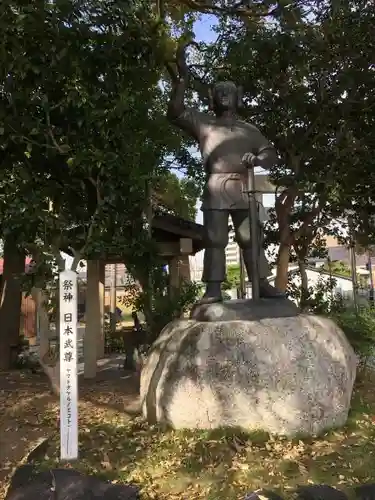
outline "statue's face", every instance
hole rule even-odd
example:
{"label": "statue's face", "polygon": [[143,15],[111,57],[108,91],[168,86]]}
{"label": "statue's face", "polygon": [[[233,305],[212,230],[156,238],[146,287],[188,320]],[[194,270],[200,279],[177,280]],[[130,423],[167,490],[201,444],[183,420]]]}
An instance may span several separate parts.
{"label": "statue's face", "polygon": [[238,92],[237,88],[235,84],[231,82],[219,82],[214,86],[213,93],[213,103],[215,111],[226,111],[228,110],[235,111],[237,107],[238,99]]}

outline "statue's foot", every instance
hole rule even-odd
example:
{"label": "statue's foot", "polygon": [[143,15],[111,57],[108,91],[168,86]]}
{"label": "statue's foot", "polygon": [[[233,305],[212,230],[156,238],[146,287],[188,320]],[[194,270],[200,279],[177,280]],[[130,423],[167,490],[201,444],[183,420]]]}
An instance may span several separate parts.
{"label": "statue's foot", "polygon": [[221,282],[209,282],[206,287],[206,291],[202,298],[200,299],[198,303],[201,304],[209,304],[216,303],[224,301],[223,300],[221,289]]}
{"label": "statue's foot", "polygon": [[261,299],[262,298],[278,298],[278,299],[287,297],[286,296],[286,294],[270,284],[267,279],[261,279],[260,282],[260,286],[259,290]]}
{"label": "statue's foot", "polygon": [[211,304],[221,302],[223,301],[223,299],[222,295],[218,296],[212,296],[205,294],[204,295],[198,302],[200,304]]}

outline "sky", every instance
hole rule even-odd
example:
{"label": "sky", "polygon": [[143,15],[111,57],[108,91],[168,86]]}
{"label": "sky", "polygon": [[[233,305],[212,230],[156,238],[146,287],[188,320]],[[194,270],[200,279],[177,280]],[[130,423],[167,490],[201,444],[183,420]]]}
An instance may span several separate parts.
{"label": "sky", "polygon": [[213,42],[217,39],[217,35],[213,30],[212,32],[212,27],[216,25],[217,23],[215,16],[204,14],[202,14],[199,20],[195,23],[194,30],[196,37],[196,42],[206,42],[208,43]]}
{"label": "sky", "polygon": [[[215,16],[203,14],[198,21],[194,24],[194,30],[197,42],[204,42],[209,43],[216,41],[217,35],[212,29],[217,23]],[[267,194],[263,196],[263,202],[265,207],[269,207],[274,206],[274,194]],[[199,201],[197,205],[197,215],[196,222],[201,223],[203,222],[203,214],[200,208],[201,202]]]}

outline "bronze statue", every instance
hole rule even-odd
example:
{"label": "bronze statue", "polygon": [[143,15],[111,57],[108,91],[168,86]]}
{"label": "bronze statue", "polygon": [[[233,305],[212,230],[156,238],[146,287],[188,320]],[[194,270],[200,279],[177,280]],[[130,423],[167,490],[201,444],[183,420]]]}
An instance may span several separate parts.
{"label": "bronze statue", "polygon": [[[221,285],[226,277],[225,249],[228,243],[228,222],[230,214],[233,223],[237,242],[242,250],[245,267],[250,281],[253,255],[251,241],[250,222],[260,225],[260,221],[250,221],[248,196],[246,192],[247,167],[261,166],[268,169],[276,162],[276,153],[274,148],[256,127],[238,119],[235,114],[242,101],[242,90],[231,82],[218,82],[210,94],[210,107],[215,115],[184,107],[185,92],[188,86],[189,72],[185,60],[185,45],[177,50],[177,73],[171,65],[167,65],[172,81],[172,91],[167,114],[169,120],[196,140],[199,144],[206,173],[206,181],[202,201],[202,208],[206,235],[203,276],[202,281],[206,283],[206,292],[201,302],[206,303],[222,301]],[[283,293],[270,285],[267,278],[270,274],[268,265],[263,248],[258,248],[259,297],[275,298],[284,297]]]}

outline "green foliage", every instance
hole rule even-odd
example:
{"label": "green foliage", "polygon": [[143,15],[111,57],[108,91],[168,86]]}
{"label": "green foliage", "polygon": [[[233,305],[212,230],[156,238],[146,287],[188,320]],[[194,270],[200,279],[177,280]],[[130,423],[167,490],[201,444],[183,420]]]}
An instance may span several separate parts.
{"label": "green foliage", "polygon": [[[348,264],[342,261],[332,261],[329,263],[326,262],[323,266],[323,269],[329,272],[334,275],[348,277],[352,276],[351,268]],[[360,288],[368,288],[368,277],[365,275],[357,273],[357,281]]]}
{"label": "green foliage", "polygon": [[315,286],[308,286],[307,290],[302,290],[301,284],[299,281],[300,273],[294,273],[290,277],[287,288],[287,295],[301,306],[303,301],[303,309],[318,314],[329,314],[343,310],[343,301],[342,296],[334,292],[334,290],[336,283],[336,279],[321,273]]}
{"label": "green foliage", "polygon": [[[5,19],[2,42],[0,80],[4,90],[0,96],[0,232],[5,239],[9,233],[16,234],[18,243],[34,256],[38,263],[56,257],[59,248],[72,248],[83,257],[115,253],[141,262],[148,246],[147,224],[143,215],[147,209],[149,188],[155,179],[165,174],[165,157],[181,149],[180,141],[165,119],[165,97],[158,84],[163,68],[163,38],[155,27],[154,15],[149,2],[143,0],[90,2],[73,3],[59,2],[39,2],[28,5],[6,0],[0,7],[0,19]],[[182,198],[191,196],[181,211],[192,216],[193,194],[190,186],[181,185]]]}
{"label": "green foliage", "polygon": [[179,288],[170,289],[168,275],[161,265],[153,267],[151,274],[152,279],[142,288],[135,280],[129,279],[129,283],[126,286],[126,292],[124,295],[123,302],[126,307],[131,307],[132,309],[143,313],[146,321],[146,325],[149,335],[149,343],[153,342],[167,324],[175,318],[180,317],[186,313],[196,301],[201,291],[199,285],[194,282],[182,281]]}
{"label": "green foliage", "polygon": [[159,209],[172,213],[186,219],[195,221],[197,209],[196,208],[197,200],[200,193],[200,189],[193,180],[186,178],[179,179],[175,173],[167,171],[157,177],[153,189],[153,197],[155,200]]}
{"label": "green foliage", "polygon": [[124,350],[124,342],[122,336],[117,334],[117,331],[115,335],[112,334],[110,322],[106,320],[104,325],[105,343],[105,352],[110,354],[113,353],[122,353]]}
{"label": "green foliage", "polygon": [[[283,242],[280,251],[292,252],[293,257],[306,258],[320,227],[328,232],[337,231],[330,226],[331,218],[340,216],[347,209],[355,209],[355,222],[358,227],[366,227],[365,235],[371,234],[375,207],[369,187],[374,174],[372,148],[373,140],[369,132],[374,123],[374,96],[372,88],[373,71],[369,64],[373,48],[370,29],[374,21],[374,11],[367,2],[352,0],[331,8],[330,3],[316,2],[304,2],[290,10],[280,6],[275,13],[276,22],[265,22],[260,17],[221,18],[218,29],[218,44],[204,47],[205,69],[199,73],[207,84],[219,78],[233,80],[244,87],[245,106],[241,113],[244,119],[257,125],[276,146],[281,160],[270,170],[271,177],[278,188],[276,208],[268,225],[268,243]],[[360,49],[355,48],[358,41]]]}
{"label": "green foliage", "polygon": [[339,313],[333,314],[333,318],[342,329],[359,358],[361,367],[364,368],[368,363],[371,357],[373,357],[375,352],[375,311],[371,308],[362,308],[357,312],[353,309],[348,309],[344,310]]}
{"label": "green foliage", "polygon": [[[340,295],[334,292],[334,288],[336,284],[336,279],[329,277],[325,274],[321,274],[316,285],[308,287],[307,293],[304,302],[304,307],[312,313],[331,317],[343,330],[348,339],[359,358],[361,368],[365,368],[370,360],[375,353],[375,311],[371,308],[362,308],[358,311],[352,308],[348,308]],[[301,299],[301,285],[294,279],[290,279],[288,285],[287,292],[289,297],[300,303]],[[337,268],[342,270],[343,266],[337,260]],[[296,274],[292,276],[295,278]]]}
{"label": "green foliage", "polygon": [[351,271],[349,265],[342,261],[335,260],[337,261],[333,261],[324,263],[323,268],[325,271],[341,276],[345,276],[350,277],[351,275]]}
{"label": "green foliage", "polygon": [[147,294],[140,294],[135,303],[136,308],[145,314],[148,329],[151,335],[150,340],[151,342],[155,340],[165,326],[174,319],[179,317],[188,312],[196,301],[201,288],[194,282],[190,282],[184,281],[178,289],[174,289],[172,294],[164,294],[158,293],[154,294],[151,313],[152,317],[151,322],[147,320],[151,314],[147,311],[148,303],[148,299]]}
{"label": "green foliage", "polygon": [[227,273],[226,281],[223,283],[222,288],[224,290],[228,290],[236,288],[240,285],[240,265],[236,264],[232,264],[227,266],[227,270],[226,275]]}

